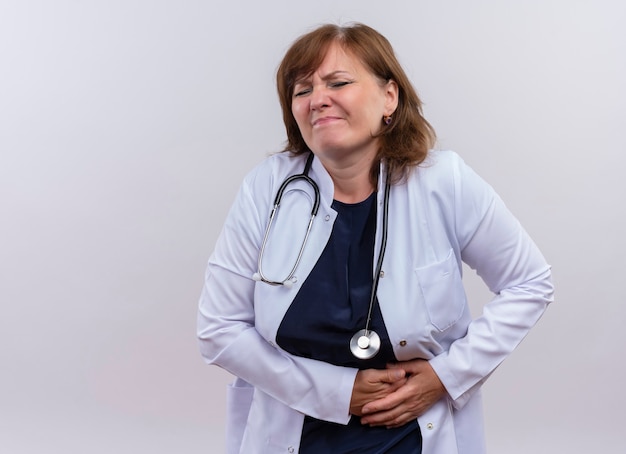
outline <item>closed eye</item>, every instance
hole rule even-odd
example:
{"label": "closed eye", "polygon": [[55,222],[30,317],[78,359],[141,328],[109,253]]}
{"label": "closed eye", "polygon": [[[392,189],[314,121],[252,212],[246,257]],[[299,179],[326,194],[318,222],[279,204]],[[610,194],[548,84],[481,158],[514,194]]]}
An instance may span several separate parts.
{"label": "closed eye", "polygon": [[[300,87],[296,86],[294,92],[293,97],[299,97],[306,96],[312,93],[313,89],[312,87]],[[353,83],[354,81],[347,80],[349,81],[336,81],[327,83],[329,88],[338,89]]]}
{"label": "closed eye", "polygon": [[351,81],[340,81],[336,82],[333,82],[328,85],[332,88],[340,88],[342,87],[350,84],[354,82]]}
{"label": "closed eye", "polygon": [[296,97],[304,96],[310,93],[311,92],[311,88],[305,88],[303,89],[302,89],[295,91],[293,96]]}

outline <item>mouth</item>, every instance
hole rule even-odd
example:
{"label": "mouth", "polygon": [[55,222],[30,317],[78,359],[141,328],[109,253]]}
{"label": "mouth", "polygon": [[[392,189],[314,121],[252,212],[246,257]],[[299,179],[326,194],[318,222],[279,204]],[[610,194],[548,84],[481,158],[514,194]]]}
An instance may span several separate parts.
{"label": "mouth", "polygon": [[315,120],[312,124],[313,127],[326,125],[332,123],[341,119],[340,117],[330,116],[325,116],[327,117],[322,117]]}

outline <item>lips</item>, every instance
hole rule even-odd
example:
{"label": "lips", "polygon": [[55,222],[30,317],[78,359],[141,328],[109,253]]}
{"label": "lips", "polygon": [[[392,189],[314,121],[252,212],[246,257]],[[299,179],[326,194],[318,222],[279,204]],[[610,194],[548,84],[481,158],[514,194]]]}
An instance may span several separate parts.
{"label": "lips", "polygon": [[324,116],[326,117],[321,117],[315,120],[312,124],[314,127],[317,126],[322,126],[336,121],[341,119],[340,117],[332,116]]}

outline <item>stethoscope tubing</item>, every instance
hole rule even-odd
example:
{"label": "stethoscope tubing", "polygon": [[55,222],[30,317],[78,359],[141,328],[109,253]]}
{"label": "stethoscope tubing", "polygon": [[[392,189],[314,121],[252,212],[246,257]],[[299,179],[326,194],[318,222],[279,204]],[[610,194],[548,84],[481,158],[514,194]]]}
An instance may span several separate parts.
{"label": "stethoscope tubing", "polygon": [[365,332],[366,336],[370,332],[369,328],[375,300],[377,296],[377,290],[382,271],[382,267],[386,250],[388,231],[388,214],[390,194],[390,174],[389,169],[387,171],[385,185],[383,200],[383,219],[381,237],[381,244],[373,281],[367,318],[366,321]]}
{"label": "stethoscope tubing", "polygon": [[[262,243],[258,259],[258,272],[252,277],[256,280],[275,286],[281,285],[290,286],[293,284],[292,279],[300,262],[312,228],[313,222],[318,212],[321,198],[318,184],[308,175],[314,155],[312,152],[307,159],[303,172],[289,177],[282,183],[277,192]],[[294,265],[285,279],[281,281],[272,280],[267,278],[263,272],[262,267],[262,261],[269,236],[274,220],[280,206],[283,194],[289,184],[298,180],[304,180],[313,188],[314,196],[311,213],[305,236],[302,243],[296,260]]]}

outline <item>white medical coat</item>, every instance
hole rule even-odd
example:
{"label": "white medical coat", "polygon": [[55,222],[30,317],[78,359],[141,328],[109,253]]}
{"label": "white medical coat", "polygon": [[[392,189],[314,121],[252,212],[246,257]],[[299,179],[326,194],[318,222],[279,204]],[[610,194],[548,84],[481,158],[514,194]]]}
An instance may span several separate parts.
{"label": "white medical coat", "polygon": [[[379,304],[397,360],[428,359],[449,393],[418,419],[423,436],[423,454],[478,454],[485,453],[480,388],[486,379],[527,334],[552,300],[550,267],[525,231],[492,189],[453,152],[436,151],[411,173],[406,181],[392,186],[389,203],[388,240],[378,291]],[[303,171],[306,157],[282,153],[267,158],[245,178],[209,261],[199,306],[198,329],[201,353],[207,362],[218,365],[238,377],[228,390],[227,452],[251,454],[298,453],[304,415],[341,424],[348,423],[351,393],[357,370],[288,354],[276,344],[276,335],[284,314],[327,244],[337,214],[331,207],[334,191],[332,180],[318,159],[314,159],[309,175],[318,183],[322,200],[292,287],[270,285],[254,281],[260,247],[277,190],[286,177]],[[263,269],[269,279],[283,280],[295,262],[310,215],[314,192],[306,183],[296,182],[287,187],[264,254]],[[471,317],[462,283],[462,261],[477,271],[494,295],[477,318]],[[383,168],[379,177],[377,230],[374,263],[377,259],[381,238],[383,185],[385,172]]]}

